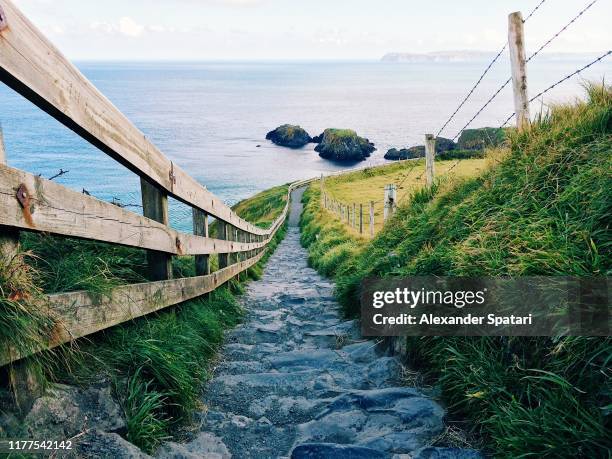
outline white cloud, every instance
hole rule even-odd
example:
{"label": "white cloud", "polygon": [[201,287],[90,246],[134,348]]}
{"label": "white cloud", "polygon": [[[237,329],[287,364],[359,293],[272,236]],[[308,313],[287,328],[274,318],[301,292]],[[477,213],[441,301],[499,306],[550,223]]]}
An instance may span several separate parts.
{"label": "white cloud", "polygon": [[102,22],[98,21],[90,23],[89,28],[101,33],[114,35],[118,34],[133,38],[140,37],[145,31],[158,32],[163,32],[168,30],[162,26],[157,25],[153,26],[145,26],[138,23],[133,19],[125,16],[120,18],[117,23]]}
{"label": "white cloud", "polygon": [[145,28],[144,26],[139,24],[130,17],[121,17],[119,21],[119,32],[127,36],[134,37],[139,37],[143,32]]}
{"label": "white cloud", "polygon": [[116,32],[117,28],[117,27],[107,22],[102,22],[96,21],[91,23],[90,22],[89,28],[92,30],[104,33],[110,34]]}

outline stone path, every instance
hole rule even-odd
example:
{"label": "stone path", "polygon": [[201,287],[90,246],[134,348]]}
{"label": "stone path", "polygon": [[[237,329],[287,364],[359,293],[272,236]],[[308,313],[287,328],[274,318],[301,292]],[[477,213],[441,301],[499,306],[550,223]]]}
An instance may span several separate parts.
{"label": "stone path", "polygon": [[302,190],[295,190],[292,202],[292,212],[287,235],[267,264],[263,278],[250,284],[243,300],[248,312],[244,324],[230,333],[219,364],[204,396],[207,411],[202,413],[202,431],[191,443],[166,445],[157,457],[254,458],[374,458],[481,458],[479,454],[470,450],[429,447],[431,440],[442,432],[444,411],[440,405],[413,388],[400,386],[397,379],[400,368],[398,359],[380,352],[374,342],[361,339],[357,322],[342,320],[333,296],[333,284],[308,267],[306,251],[300,246],[298,223]]}

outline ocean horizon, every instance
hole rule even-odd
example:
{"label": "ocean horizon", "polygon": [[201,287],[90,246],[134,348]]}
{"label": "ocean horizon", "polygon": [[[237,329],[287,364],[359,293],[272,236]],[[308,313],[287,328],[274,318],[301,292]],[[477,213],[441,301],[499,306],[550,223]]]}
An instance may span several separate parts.
{"label": "ocean horizon", "polygon": [[[481,74],[486,64],[483,58],[459,62],[381,62],[377,60],[309,61],[76,61],[77,67],[166,155],[230,205],[270,187],[351,167],[382,164],[386,150],[422,144],[425,133],[436,133]],[[59,183],[108,201],[116,200],[138,212],[140,197],[138,177],[2,84],[0,94],[4,109],[1,118],[9,165],[48,178],[63,170],[69,172],[55,179]],[[367,161],[350,165],[334,163],[319,157],[312,144],[298,150],[283,148],[265,140],[266,133],[285,123],[302,125],[313,137],[327,128],[349,128],[373,142],[377,149]],[[509,75],[509,62],[500,59],[456,117],[440,135],[452,139]],[[554,102],[566,102],[585,95],[582,86],[587,80],[600,81],[612,71],[612,62],[603,61],[546,94],[545,98],[532,103],[532,115]],[[533,95],[585,64],[589,60],[572,58],[536,60],[528,66],[529,93]],[[513,111],[511,88],[507,87],[470,127],[499,126]],[[171,226],[184,231],[191,231],[191,213],[186,206],[171,199],[170,208]]]}

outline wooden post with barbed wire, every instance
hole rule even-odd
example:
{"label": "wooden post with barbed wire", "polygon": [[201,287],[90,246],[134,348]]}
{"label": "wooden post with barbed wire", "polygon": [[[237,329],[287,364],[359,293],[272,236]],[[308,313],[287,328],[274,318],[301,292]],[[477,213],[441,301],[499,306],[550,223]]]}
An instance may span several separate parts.
{"label": "wooden post with barbed wire", "polygon": [[516,126],[520,131],[529,126],[530,121],[529,104],[527,85],[526,58],[525,51],[524,24],[521,12],[514,12],[509,15],[508,20],[508,42],[510,58],[514,100],[514,105],[516,116]]}
{"label": "wooden post with barbed wire", "polygon": [[385,221],[392,216],[396,208],[397,194],[396,184],[389,184],[385,186],[384,203],[384,221]]}
{"label": "wooden post with barbed wire", "polygon": [[426,175],[426,183],[428,187],[432,186],[434,182],[435,172],[435,168],[434,164],[435,158],[435,146],[436,140],[433,134],[426,134],[425,139],[425,143]]}
{"label": "wooden post with barbed wire", "polygon": [[362,234],[363,234],[363,204],[360,203],[359,206],[359,233]]}
{"label": "wooden post with barbed wire", "polygon": [[370,236],[373,237],[374,235],[374,201],[370,201],[369,218],[369,222]]}

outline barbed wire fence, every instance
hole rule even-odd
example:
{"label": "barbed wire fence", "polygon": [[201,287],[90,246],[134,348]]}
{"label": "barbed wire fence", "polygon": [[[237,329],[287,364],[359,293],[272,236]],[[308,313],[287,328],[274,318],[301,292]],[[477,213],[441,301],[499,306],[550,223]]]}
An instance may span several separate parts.
{"label": "barbed wire fence", "polygon": [[[525,65],[530,62],[536,57],[600,0],[592,0],[581,9],[565,24],[555,33],[524,60]],[[482,114],[485,110],[509,84],[513,81],[513,77],[511,76],[503,82],[469,120],[455,135],[451,140],[456,141],[478,116]],[[528,100],[529,104],[548,92],[560,84],[579,74],[588,68],[607,57],[612,51],[607,51],[589,63],[569,74],[552,84]],[[539,9],[546,0],[543,0],[533,9],[523,21],[523,25]],[[509,115],[499,127],[505,128],[512,118],[516,116],[516,111]],[[463,159],[458,159],[456,163],[446,171],[445,175],[450,173]],[[437,136],[442,132],[449,122],[448,120],[439,131]]]}
{"label": "barbed wire fence", "polygon": [[[514,81],[515,101],[522,100],[522,105],[521,119],[517,119],[517,128],[521,129],[524,117],[529,122],[529,105],[533,102],[559,85],[584,71],[612,54],[610,49],[585,65],[568,74],[539,92],[531,98],[527,98],[525,66],[535,58],[594,6],[600,0],[593,0],[589,2],[574,15],[570,20],[526,58],[524,48],[523,25],[538,12],[547,0],[541,0],[520,22],[519,26],[512,29],[511,17],[520,18],[520,13],[513,13],[509,19],[509,39],[487,64],[482,72],[454,110],[437,131],[435,136],[429,135],[425,137],[434,140],[440,136],[470,99],[506,50],[510,49],[512,74],[485,101],[451,139],[455,143],[470,125],[480,116],[508,85]],[[407,189],[398,200],[396,193],[411,176],[414,169],[424,163],[418,159],[412,160],[412,165],[398,185],[393,184],[385,186],[385,197],[382,201],[385,206],[385,221],[387,217],[387,207],[393,214],[398,202],[403,201],[414,191],[414,186]],[[352,205],[353,211],[352,226],[350,214],[351,205],[336,200],[324,190],[322,181],[322,198],[325,202],[325,207],[355,229],[355,204]],[[433,164],[436,154],[434,141],[429,145],[426,140],[425,167],[414,183],[420,182],[424,175],[427,174],[427,186],[433,186]],[[380,204],[381,200],[369,201],[370,213],[370,236],[374,235],[373,222],[374,204]],[[438,180],[454,171],[464,159],[460,157],[441,175],[436,178]],[[500,129],[506,127],[510,120],[518,114],[515,106],[515,111],[501,124]],[[511,39],[513,33],[521,34],[516,41]],[[360,222],[360,231],[363,235],[363,222]],[[523,91],[517,98],[517,91]],[[359,216],[363,218],[362,211]]]}

